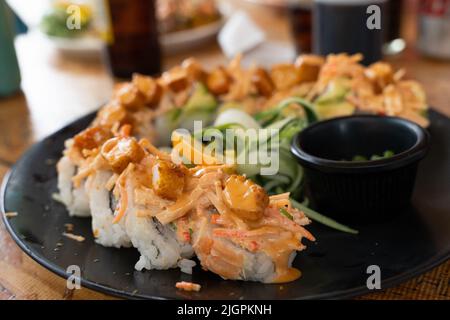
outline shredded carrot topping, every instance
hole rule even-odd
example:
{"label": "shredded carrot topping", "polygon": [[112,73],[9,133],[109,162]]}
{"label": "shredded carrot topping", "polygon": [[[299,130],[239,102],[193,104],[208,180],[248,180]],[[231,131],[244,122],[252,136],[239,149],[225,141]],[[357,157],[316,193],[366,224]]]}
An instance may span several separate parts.
{"label": "shredded carrot topping", "polygon": [[201,285],[195,283],[182,281],[181,282],[177,282],[175,286],[178,290],[179,289],[186,291],[196,291],[196,292],[200,291],[201,287]]}
{"label": "shredded carrot topping", "polygon": [[211,217],[211,223],[213,224],[217,224],[219,219],[220,219],[220,215],[218,214],[212,214]]}
{"label": "shredded carrot topping", "polygon": [[128,206],[128,194],[126,181],[126,177],[128,173],[134,169],[134,164],[130,163],[128,166],[122,173],[119,177],[117,181],[117,186],[119,189],[120,197],[119,206],[116,214],[113,220],[113,223],[118,223],[125,214],[126,211]]}
{"label": "shredded carrot topping", "polygon": [[139,141],[139,145],[145,149],[152,154],[158,157],[163,160],[166,160],[171,161],[171,157],[170,155],[166,153],[161,151],[154,146],[148,139],[147,139],[144,138]]}
{"label": "shredded carrot topping", "polygon": [[125,214],[128,204],[128,195],[126,186],[126,182],[123,183],[121,182],[118,184],[121,196],[120,198],[119,207],[115,216],[113,220],[113,223],[118,223]]}

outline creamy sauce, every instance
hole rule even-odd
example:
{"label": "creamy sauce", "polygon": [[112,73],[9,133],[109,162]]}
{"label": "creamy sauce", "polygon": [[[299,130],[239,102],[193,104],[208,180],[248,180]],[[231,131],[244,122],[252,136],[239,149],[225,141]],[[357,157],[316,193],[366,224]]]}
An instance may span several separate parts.
{"label": "creamy sauce", "polygon": [[262,251],[266,253],[274,262],[276,275],[272,281],[274,283],[280,283],[289,282],[293,281],[297,279],[301,276],[301,272],[295,268],[289,267],[289,260],[292,253],[298,246],[300,242],[292,235],[286,239],[280,239],[272,243],[272,242],[269,243],[262,248]]}
{"label": "creamy sauce", "polygon": [[268,196],[262,188],[251,181],[242,176],[232,175],[227,179],[223,193],[226,201],[232,211],[244,219],[257,220],[261,218],[264,210],[268,203]]}
{"label": "creamy sauce", "polygon": [[191,194],[187,193],[183,193],[176,201],[173,205],[171,205],[168,209],[172,211],[176,211],[182,209],[184,209],[191,201]]}
{"label": "creamy sauce", "polygon": [[285,283],[294,281],[301,277],[301,271],[295,268],[290,267],[292,268],[283,268],[282,272],[277,271],[277,276],[273,279],[272,283]]}

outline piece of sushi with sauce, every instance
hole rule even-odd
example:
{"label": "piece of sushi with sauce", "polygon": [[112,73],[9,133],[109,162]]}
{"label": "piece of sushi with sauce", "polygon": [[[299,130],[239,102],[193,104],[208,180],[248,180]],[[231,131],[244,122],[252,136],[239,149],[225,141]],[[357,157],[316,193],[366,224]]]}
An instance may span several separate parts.
{"label": "piece of sushi with sauce", "polygon": [[92,220],[92,230],[96,242],[107,247],[114,247],[118,248],[123,247],[131,247],[131,241],[125,229],[124,222],[114,223],[114,214],[117,208],[116,194],[113,188],[114,180],[118,177],[112,170],[98,170],[90,175],[86,183],[86,191],[89,195],[89,204]]}

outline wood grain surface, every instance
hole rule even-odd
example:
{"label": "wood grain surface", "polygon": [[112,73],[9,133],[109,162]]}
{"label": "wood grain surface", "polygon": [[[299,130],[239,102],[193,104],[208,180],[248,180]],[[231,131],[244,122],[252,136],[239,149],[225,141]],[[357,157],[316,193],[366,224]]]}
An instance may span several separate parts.
{"label": "wood grain surface", "polygon": [[[63,56],[33,33],[18,37],[16,45],[22,76],[22,92],[12,97],[0,99],[0,179],[20,156],[31,144],[84,114],[96,109],[107,100],[111,93],[113,81],[107,73],[100,57],[83,58]],[[67,291],[64,279],[60,278],[39,265],[20,250],[6,231],[4,225],[0,221],[0,299],[112,299],[112,297],[86,289]],[[397,57],[387,59],[396,67],[406,69],[408,77],[419,80],[425,87],[430,105],[442,112],[450,116],[450,62],[437,61],[423,58],[414,50],[415,24],[413,15],[409,14],[405,18],[404,33],[409,43],[406,51]],[[449,284],[450,262],[447,262],[429,272],[396,287],[364,296],[358,299],[450,299]],[[268,39],[289,43],[289,28],[286,17],[279,11],[231,0],[227,2],[237,8],[246,9],[261,27],[271,25],[266,29]],[[178,63],[184,58],[194,56],[204,64],[210,66],[227,62],[216,43],[212,43],[202,48],[165,58],[165,66],[169,67]]]}

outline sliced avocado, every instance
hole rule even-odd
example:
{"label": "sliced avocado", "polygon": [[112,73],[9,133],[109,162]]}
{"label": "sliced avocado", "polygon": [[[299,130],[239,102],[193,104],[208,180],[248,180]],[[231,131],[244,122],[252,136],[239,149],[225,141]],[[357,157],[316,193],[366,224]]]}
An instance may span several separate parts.
{"label": "sliced avocado", "polygon": [[179,119],[179,123],[180,127],[193,131],[194,129],[194,121],[202,121],[202,125],[205,126],[209,125],[213,120],[215,112],[217,106],[217,102],[215,98],[212,94],[208,92],[207,88],[201,83],[196,83],[193,93],[185,105],[182,109],[182,113]]}
{"label": "sliced avocado", "polygon": [[181,109],[177,108],[173,108],[175,109],[170,110],[158,117],[156,117],[155,126],[156,130],[158,134],[157,146],[170,146],[170,140],[172,131],[178,128],[180,119]]}
{"label": "sliced avocado", "polygon": [[321,104],[334,102],[339,101],[344,99],[347,94],[350,90],[350,86],[349,79],[343,78],[337,78],[329,83],[326,91],[320,96],[314,102]]}
{"label": "sliced avocado", "polygon": [[[211,124],[214,117],[214,113],[208,110],[204,109],[200,109],[196,110],[194,109],[187,112],[183,113],[179,120],[179,127],[186,129],[194,133],[198,133],[196,129],[201,129]],[[195,122],[201,122],[202,128],[195,128]]]}
{"label": "sliced avocado", "polygon": [[200,83],[197,83],[193,93],[186,104],[183,109],[186,112],[203,110],[201,111],[214,111],[217,106],[217,102],[214,96],[210,93],[208,91],[204,85]]}
{"label": "sliced avocado", "polygon": [[315,104],[315,110],[319,116],[320,119],[325,119],[337,117],[341,116],[345,116],[353,114],[355,110],[355,106],[352,104],[346,101],[341,101],[343,102],[327,103],[323,103]]}

